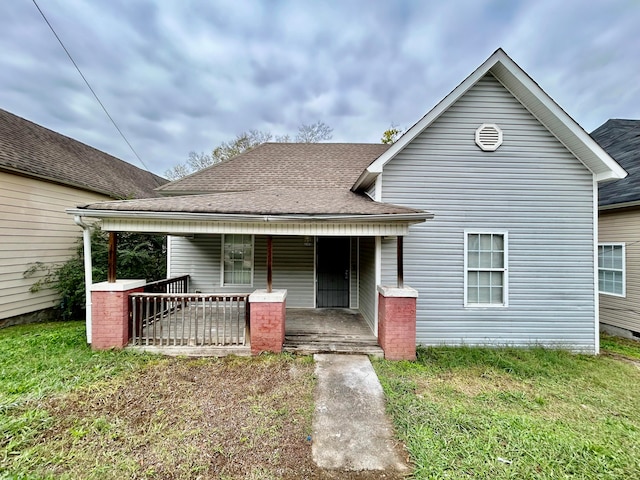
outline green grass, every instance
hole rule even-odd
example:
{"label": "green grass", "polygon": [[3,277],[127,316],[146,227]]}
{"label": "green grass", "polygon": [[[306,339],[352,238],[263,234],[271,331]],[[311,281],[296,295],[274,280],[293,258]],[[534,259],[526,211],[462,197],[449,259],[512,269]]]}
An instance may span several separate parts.
{"label": "green grass", "polygon": [[93,351],[86,343],[85,326],[83,322],[58,322],[11,327],[0,330],[0,379],[0,412],[19,404],[55,393],[63,392],[126,372],[132,371],[157,357],[149,355],[143,355],[129,351]]}
{"label": "green grass", "polygon": [[0,465],[16,453],[40,433],[51,425],[54,420],[47,410],[39,406],[39,399],[71,391],[77,388],[109,379],[133,371],[157,358],[126,351],[110,351],[94,352],[86,343],[84,323],[75,321],[17,326],[0,330],[0,439]]}
{"label": "green grass", "polygon": [[[539,348],[529,349],[442,348],[419,349],[417,362],[398,362],[376,361],[374,365],[385,390],[388,408],[400,437],[414,462],[416,478],[575,478],[620,479],[635,478],[640,470],[640,368],[605,356],[595,357]],[[640,350],[632,345],[627,347],[637,354]],[[621,345],[616,339],[610,339],[611,344]]]}
{"label": "green grass", "polygon": [[606,353],[615,353],[632,359],[636,359],[640,360],[640,340],[629,339],[611,336],[605,334],[601,334],[601,349]]}

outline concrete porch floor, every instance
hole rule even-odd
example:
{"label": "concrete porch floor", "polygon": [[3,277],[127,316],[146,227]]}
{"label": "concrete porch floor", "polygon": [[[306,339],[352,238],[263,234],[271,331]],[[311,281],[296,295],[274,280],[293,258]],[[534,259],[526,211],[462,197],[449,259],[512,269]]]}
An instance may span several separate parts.
{"label": "concrete porch floor", "polygon": [[309,309],[287,308],[286,313],[284,351],[292,353],[306,354],[325,353],[343,353],[371,355],[382,358],[383,352],[370,328],[358,311],[347,309]]}

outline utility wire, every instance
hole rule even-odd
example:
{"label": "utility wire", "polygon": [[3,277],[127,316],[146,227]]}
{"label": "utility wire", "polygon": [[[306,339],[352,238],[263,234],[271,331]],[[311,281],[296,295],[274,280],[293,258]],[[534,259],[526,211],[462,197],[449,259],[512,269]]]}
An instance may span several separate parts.
{"label": "utility wire", "polygon": [[147,166],[135,150],[122,131],[109,113],[104,105],[101,101],[98,96],[85,77],[60,38],[35,0],[32,0],[35,6],[63,49],[85,83],[109,119],[131,150],[135,156],[148,172],[151,173]]}

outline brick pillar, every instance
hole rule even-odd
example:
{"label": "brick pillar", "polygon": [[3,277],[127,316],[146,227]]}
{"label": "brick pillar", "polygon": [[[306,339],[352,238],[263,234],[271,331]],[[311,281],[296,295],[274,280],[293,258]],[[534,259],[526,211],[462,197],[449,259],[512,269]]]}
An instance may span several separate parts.
{"label": "brick pillar", "polygon": [[266,290],[257,290],[249,296],[250,310],[250,335],[251,351],[254,356],[265,351],[277,353],[281,353],[284,341],[285,331],[286,290],[275,290],[268,294]]}
{"label": "brick pillar", "polygon": [[384,352],[385,359],[394,360],[416,360],[416,300],[419,292],[409,287],[402,288],[378,286],[379,295],[378,322],[378,341]]}
{"label": "brick pillar", "polygon": [[104,282],[93,284],[91,289],[92,301],[92,349],[99,350],[124,347],[129,342],[129,294],[143,291],[146,280],[118,280],[114,283]]}

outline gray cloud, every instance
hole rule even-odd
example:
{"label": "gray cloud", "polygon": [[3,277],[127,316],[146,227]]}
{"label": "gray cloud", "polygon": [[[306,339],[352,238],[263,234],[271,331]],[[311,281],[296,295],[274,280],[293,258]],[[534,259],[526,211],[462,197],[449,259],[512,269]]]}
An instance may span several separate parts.
{"label": "gray cloud", "polygon": [[[611,117],[640,118],[640,37],[637,33],[640,11],[637,3],[620,0],[605,2],[512,0],[439,2],[389,1],[320,2],[231,0],[168,2],[145,0],[97,0],[90,2],[38,0],[41,7],[106,106],[150,169],[159,174],[187,157],[189,150],[205,151],[247,129],[267,129],[276,134],[295,134],[298,125],[322,120],[334,128],[334,141],[379,141],[382,131],[393,123],[405,128],[413,124],[499,47],[503,47],[564,109],[589,131]],[[0,107],[139,165],[91,95],[31,2],[0,2]]]}

